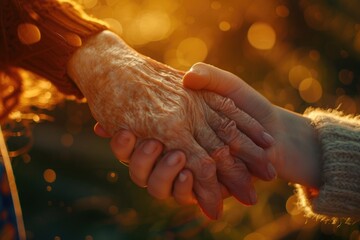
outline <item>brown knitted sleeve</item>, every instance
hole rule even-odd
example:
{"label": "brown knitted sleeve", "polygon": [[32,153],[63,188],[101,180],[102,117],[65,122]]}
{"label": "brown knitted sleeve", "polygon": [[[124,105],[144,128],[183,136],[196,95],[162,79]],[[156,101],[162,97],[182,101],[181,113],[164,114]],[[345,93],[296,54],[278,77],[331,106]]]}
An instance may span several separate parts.
{"label": "brown knitted sleeve", "polygon": [[0,70],[1,78],[0,91],[10,81],[5,81],[6,77],[11,78],[14,85],[19,85],[19,80],[14,69],[18,67],[28,70],[49,80],[61,91],[68,95],[74,95],[81,99],[82,94],[66,73],[66,64],[75,50],[80,47],[87,38],[108,28],[107,26],[98,20],[90,17],[83,12],[80,7],[73,2],[69,1],[51,0],[2,0],[0,3],[0,22],[1,26],[0,51]]}
{"label": "brown knitted sleeve", "polygon": [[345,116],[340,112],[334,110],[330,111],[326,111],[317,109],[309,109],[304,115],[310,118],[317,132],[322,149],[322,184],[319,190],[315,191],[299,185],[296,185],[300,205],[308,216],[317,218],[322,220],[336,222],[340,220],[344,220],[352,222],[360,220],[360,118],[352,116]]}

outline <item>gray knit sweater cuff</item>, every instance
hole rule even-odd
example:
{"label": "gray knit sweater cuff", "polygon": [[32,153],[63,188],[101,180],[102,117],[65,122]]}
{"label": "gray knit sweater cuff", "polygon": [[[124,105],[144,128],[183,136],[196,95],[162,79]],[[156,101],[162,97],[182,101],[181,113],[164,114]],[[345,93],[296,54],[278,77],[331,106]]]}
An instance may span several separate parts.
{"label": "gray knit sweater cuff", "polygon": [[308,216],[323,220],[335,222],[342,220],[353,222],[360,219],[360,116],[346,116],[336,110],[326,111],[318,109],[308,109],[304,115],[312,120],[312,123],[317,132],[319,141],[322,149],[322,184],[319,190],[315,191],[300,185],[296,185],[300,205]]}

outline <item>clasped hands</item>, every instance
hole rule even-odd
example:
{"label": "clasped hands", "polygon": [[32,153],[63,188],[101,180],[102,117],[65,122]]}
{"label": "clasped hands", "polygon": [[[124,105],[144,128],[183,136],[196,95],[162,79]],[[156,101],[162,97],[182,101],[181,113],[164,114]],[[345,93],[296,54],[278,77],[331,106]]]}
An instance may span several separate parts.
{"label": "clasped hands", "polygon": [[[231,195],[246,205],[252,205],[256,203],[257,197],[252,180],[253,176],[267,181],[276,178],[276,172],[271,162],[274,140],[256,119],[261,118],[260,114],[256,115],[256,111],[269,111],[271,104],[238,78],[230,73],[223,71],[212,66],[201,63],[193,66],[191,70],[184,75],[183,84],[188,88],[199,90],[205,102],[196,104],[206,104],[202,108],[205,118],[193,133],[195,139],[183,137],[180,132],[168,135],[174,139],[183,138],[190,146],[181,145],[181,140],[177,142],[178,146],[166,147],[159,141],[155,139],[138,139],[130,130],[121,130],[114,135],[111,142],[111,146],[115,155],[119,160],[128,162],[131,179],[140,187],[147,186],[148,192],[153,196],[159,199],[164,199],[172,196],[181,204],[187,204],[197,202],[207,216],[213,219],[218,218],[222,211],[222,198]],[[95,127],[95,131],[99,136],[106,137],[112,136],[98,123]],[[200,89],[212,90],[225,97],[208,92]],[[243,111],[239,106],[246,106],[247,111]],[[195,117],[190,121],[197,121],[202,120]],[[265,116],[269,116],[269,112],[261,112]],[[256,116],[251,116],[247,112],[249,112]],[[171,117],[167,121],[173,121]],[[166,120],[160,123],[166,124]],[[193,157],[192,154],[199,154]]]}
{"label": "clasped hands", "polygon": [[[255,204],[257,196],[252,181],[252,176],[265,180],[272,180],[276,175],[275,170],[270,161],[274,140],[263,126],[274,115],[272,105],[263,97],[235,76],[229,73],[204,64],[195,65],[186,75],[182,72],[157,62],[140,54],[128,46],[119,37],[108,31],[104,31],[88,40],[81,48],[76,51],[68,63],[68,73],[85,96],[93,116],[100,124],[96,129],[99,135],[108,136],[114,135],[112,142],[113,151],[121,161],[129,160],[131,179],[140,186],[147,185],[150,193],[157,198],[165,198],[173,194],[180,203],[192,197],[192,191],[198,203],[206,215],[213,219],[218,218],[222,211],[222,198],[227,192],[246,205]],[[169,172],[161,167],[164,162],[173,166]],[[183,167],[188,170],[179,173]],[[174,183],[174,192],[170,192]]]}

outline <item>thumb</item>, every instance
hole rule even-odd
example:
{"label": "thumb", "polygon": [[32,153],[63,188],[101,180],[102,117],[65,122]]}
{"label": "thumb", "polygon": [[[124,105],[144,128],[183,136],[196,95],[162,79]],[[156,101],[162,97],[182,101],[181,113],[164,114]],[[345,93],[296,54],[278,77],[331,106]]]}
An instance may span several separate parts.
{"label": "thumb", "polygon": [[253,88],[237,76],[229,72],[204,63],[197,63],[183,76],[183,86],[195,90],[207,90],[229,98],[234,102],[236,106],[244,111],[257,120],[260,120],[270,112],[271,108],[271,103]]}
{"label": "thumb", "polygon": [[97,122],[94,127],[94,130],[95,134],[99,136],[99,137],[108,138],[112,136],[108,133],[106,131],[101,125]]}
{"label": "thumb", "polygon": [[236,86],[235,81],[227,81],[232,79],[232,78],[237,76],[231,76],[231,73],[220,69],[208,64],[202,63],[195,63],[192,67],[183,77],[183,86],[195,90],[200,90],[202,89],[211,91],[219,94],[223,96],[226,96],[232,92]]}

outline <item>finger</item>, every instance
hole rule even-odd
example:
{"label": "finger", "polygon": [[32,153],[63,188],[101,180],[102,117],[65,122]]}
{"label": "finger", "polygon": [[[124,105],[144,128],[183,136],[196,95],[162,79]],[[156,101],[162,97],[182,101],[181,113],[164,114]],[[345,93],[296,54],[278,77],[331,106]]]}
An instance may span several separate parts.
{"label": "finger", "polygon": [[250,86],[234,74],[204,63],[197,63],[187,72],[183,78],[183,85],[186,87],[197,90],[204,89],[220,94],[221,96],[228,97],[234,101],[235,105],[246,112],[258,121],[270,114],[271,109],[269,106],[270,102]]}
{"label": "finger", "polygon": [[246,166],[243,162],[239,161],[236,162],[235,159],[231,156],[228,145],[218,149],[210,155],[216,160],[218,172],[218,177],[221,182],[232,195],[239,201],[246,205],[254,205],[257,201],[257,197],[255,189],[251,180],[251,176]]}
{"label": "finger", "polygon": [[240,159],[244,160],[248,169],[249,169],[251,173],[260,178],[264,180],[273,180],[276,176],[274,169],[265,156],[265,153],[263,149],[259,147],[237,128],[236,124],[233,120],[229,120],[228,118],[219,116],[218,114],[210,109],[207,110],[206,118],[209,125],[216,133],[219,138],[223,142],[230,147],[230,151],[232,155]]}
{"label": "finger", "polygon": [[110,138],[112,136],[108,133],[107,133],[105,129],[97,122],[94,126],[94,130],[95,134],[96,134],[100,137],[106,138]]}
{"label": "finger", "polygon": [[159,157],[163,149],[163,145],[159,141],[151,139],[152,140],[145,140],[136,148],[131,156],[129,163],[129,169],[130,177],[134,183],[141,187],[145,187],[148,183],[148,179],[154,166],[156,161]]}
{"label": "finger", "polygon": [[187,205],[196,204],[197,202],[195,196],[193,192],[193,186],[194,182],[193,176],[190,170],[184,169],[179,174],[175,181],[173,191],[173,196],[176,201],[181,205]]}
{"label": "finger", "polygon": [[148,182],[148,186],[147,191],[148,189],[149,194],[158,199],[165,199],[170,197],[172,193],[172,187],[175,180],[181,170],[185,166],[186,160],[185,154],[179,151],[170,152],[165,155],[162,159],[158,161],[149,178]]}
{"label": "finger", "polygon": [[236,107],[236,106],[232,100],[210,92],[203,92],[203,96],[205,101],[209,107],[218,113],[224,114],[228,118],[235,121],[237,127],[243,132],[254,142],[258,145],[262,147],[270,147],[274,143],[274,139],[267,133],[262,125],[257,121],[245,112]]}
{"label": "finger", "polygon": [[[173,196],[176,201],[181,205],[189,205],[196,204],[198,203],[195,196],[193,192],[193,180],[194,182],[193,176],[190,170],[187,169],[183,169],[179,174],[175,181],[173,189]],[[225,199],[232,196],[231,195],[226,187],[222,184],[220,184],[222,196],[224,200]]]}
{"label": "finger", "polygon": [[[192,171],[194,178],[194,188],[193,188],[195,195],[200,207],[207,216],[212,219],[218,219],[222,213],[222,209],[223,205],[221,192],[220,185],[217,179],[216,172],[216,166],[214,161],[198,143],[194,139],[190,138],[187,144],[191,147],[189,148],[181,148],[183,149],[187,149],[186,153],[188,161],[187,162],[186,167]],[[187,150],[191,148],[191,151]]]}
{"label": "finger", "polygon": [[122,162],[128,162],[129,159],[133,151],[136,141],[136,136],[131,132],[127,130],[121,130],[116,133],[115,133],[110,142],[110,146],[112,150],[112,151],[117,159]]}
{"label": "finger", "polygon": [[239,131],[238,130],[234,121],[224,121],[220,127],[216,131],[219,138],[223,141],[230,147],[230,151],[231,155],[235,156],[237,161],[243,161],[246,165],[249,170],[253,175],[258,177],[263,180],[271,180],[276,177],[276,173],[274,168],[271,164],[266,157],[265,150],[261,148],[255,144],[244,134]]}
{"label": "finger", "polygon": [[229,147],[224,145],[223,143],[210,128],[205,126],[206,127],[201,128],[201,134],[195,134],[195,139],[203,148],[208,150],[211,154],[212,152],[211,157],[215,160],[216,164],[218,180],[223,184],[224,184],[231,194],[241,202],[247,205],[251,205],[255,203],[256,199],[254,200],[254,193],[253,187],[251,181],[251,176],[246,167],[244,163],[240,162],[235,162],[235,160],[230,154]]}

